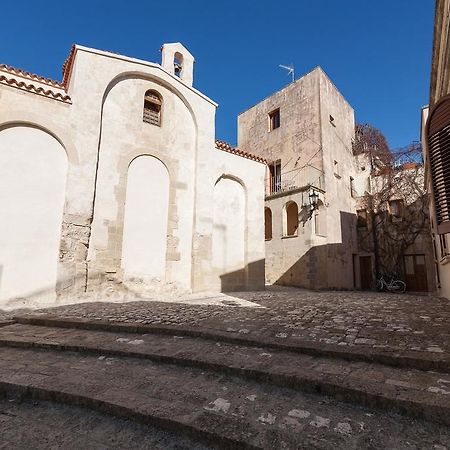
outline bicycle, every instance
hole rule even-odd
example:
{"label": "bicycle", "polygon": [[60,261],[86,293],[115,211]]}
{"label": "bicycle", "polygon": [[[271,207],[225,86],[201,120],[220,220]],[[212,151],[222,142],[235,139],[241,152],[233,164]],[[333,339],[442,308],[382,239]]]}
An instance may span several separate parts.
{"label": "bicycle", "polygon": [[406,290],[406,285],[403,281],[392,278],[389,282],[386,281],[382,275],[381,278],[377,280],[377,284],[376,286],[378,291],[382,292],[385,291],[399,293],[404,293]]}

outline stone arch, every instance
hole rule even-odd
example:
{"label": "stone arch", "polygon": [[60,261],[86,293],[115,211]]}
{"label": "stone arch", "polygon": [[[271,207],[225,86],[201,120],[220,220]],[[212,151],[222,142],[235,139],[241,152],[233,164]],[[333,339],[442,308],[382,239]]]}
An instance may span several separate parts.
{"label": "stone arch", "polygon": [[218,177],[214,185],[215,187],[221,180],[226,179],[231,180],[236,182],[241,185],[241,186],[247,196],[247,188],[243,180],[237,176],[225,173]]}
{"label": "stone arch", "polygon": [[6,121],[0,124],[0,131],[10,128],[17,127],[26,127],[38,129],[54,138],[63,148],[70,164],[78,164],[79,158],[78,153],[69,136],[65,131],[47,120],[45,117],[39,116],[32,113],[22,111],[18,113],[7,114],[11,117]]}
{"label": "stone arch", "polygon": [[[194,143],[195,161],[197,161],[198,143],[198,126],[195,114],[189,102],[183,94],[171,84],[156,75],[139,71],[125,71],[118,74],[109,81],[103,93],[101,104],[99,131],[99,136],[97,146],[97,161],[100,161],[100,154],[102,146],[102,139],[104,131],[104,109],[106,100],[112,89],[120,83],[132,79],[147,80],[163,87],[176,95],[183,103],[192,119],[194,138]],[[127,174],[126,169],[131,159],[141,155],[155,156],[161,160],[157,151],[152,150],[150,153],[141,148],[137,149],[132,149],[125,155],[121,155],[118,169],[122,175],[116,190],[117,201],[119,200],[117,219],[117,232],[122,231],[123,223],[123,200],[125,196]],[[111,248],[107,250],[110,258],[115,259],[120,257],[122,242],[119,244],[114,243]],[[99,171],[97,171],[95,183],[94,196],[92,204],[91,216],[95,218],[95,211],[98,195],[98,181]],[[170,179],[173,181],[175,172],[174,165],[170,163],[169,158],[164,158],[165,164],[169,171]],[[170,194],[170,201],[173,205],[175,194],[175,187],[171,185]],[[159,70],[164,73],[160,66],[156,66],[151,65],[150,68]],[[91,241],[95,233],[91,233],[90,238],[89,247],[91,250]],[[172,237],[172,231],[168,229],[168,239]],[[141,92],[144,96],[145,91]]]}
{"label": "stone arch", "polygon": [[121,266],[124,271],[125,278],[140,277],[146,279],[158,280],[164,282],[165,278],[167,245],[167,228],[169,208],[170,179],[168,169],[159,159],[149,155],[139,155],[130,162],[128,170],[123,229]]}
{"label": "stone arch", "polygon": [[183,75],[183,71],[184,59],[183,54],[178,51],[174,53],[174,74],[182,79]]}
{"label": "stone arch", "polygon": [[213,270],[220,279],[222,291],[244,288],[246,284],[246,257],[247,235],[246,200],[246,192],[244,183],[237,178],[229,175],[223,175],[215,182],[213,197],[212,262]]}
{"label": "stone arch", "polygon": [[299,215],[298,206],[295,201],[288,201],[283,208],[283,232],[284,236],[296,236],[298,232],[299,220]]}
{"label": "stone arch", "polygon": [[[106,99],[109,93],[116,85],[125,80],[134,78],[151,81],[165,88],[173,93],[180,98],[188,110],[192,118],[195,128],[196,140],[198,133],[198,123],[193,109],[190,103],[184,95],[176,88],[172,84],[153,74],[146,73],[141,71],[126,71],[115,76],[108,84],[104,92],[102,100],[102,104],[101,119],[103,116],[103,107]],[[102,123],[100,123],[100,135],[101,133]],[[158,67],[157,68],[162,69]]]}
{"label": "stone arch", "polygon": [[9,219],[0,222],[0,246],[2,250],[0,258],[1,273],[0,278],[0,300],[5,301],[13,301],[19,298],[28,298],[46,302],[54,301],[57,278],[58,255],[60,244],[62,220],[64,211],[66,180],[68,169],[68,157],[64,147],[58,139],[42,127],[16,124],[12,126],[0,126],[0,202],[3,215]]}

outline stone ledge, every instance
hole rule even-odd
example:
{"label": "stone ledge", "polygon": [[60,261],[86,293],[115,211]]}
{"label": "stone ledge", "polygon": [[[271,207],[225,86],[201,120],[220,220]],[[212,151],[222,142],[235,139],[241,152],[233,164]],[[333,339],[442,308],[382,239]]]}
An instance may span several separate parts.
{"label": "stone ledge", "polygon": [[342,348],[342,346],[330,344],[313,343],[296,339],[287,339],[283,341],[267,338],[260,338],[256,339],[243,335],[237,331],[227,332],[199,326],[175,325],[156,325],[133,323],[123,323],[100,320],[67,318],[44,315],[35,316],[31,315],[13,317],[14,321],[18,323],[50,327],[67,328],[124,333],[150,333],[166,335],[175,335],[201,338],[221,342],[252,347],[262,347],[314,356],[341,359],[352,362],[360,361],[370,363],[382,364],[388,366],[400,368],[409,368],[421,370],[433,370],[450,373],[450,360],[440,353],[434,353],[426,354],[412,351],[398,352],[379,348],[375,349],[370,346],[358,345],[359,349]]}

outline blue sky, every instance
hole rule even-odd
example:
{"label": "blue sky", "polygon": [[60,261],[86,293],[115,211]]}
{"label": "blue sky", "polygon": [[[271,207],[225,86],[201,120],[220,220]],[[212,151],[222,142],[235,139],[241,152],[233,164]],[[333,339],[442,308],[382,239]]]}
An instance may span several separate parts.
{"label": "blue sky", "polygon": [[196,58],[194,85],[218,103],[216,136],[235,144],[237,114],[283,86],[289,81],[289,76],[277,65],[294,63],[297,77],[318,65],[322,66],[355,110],[357,121],[371,123],[383,131],[392,147],[404,146],[419,137],[420,107],[428,101],[434,6],[434,0],[369,0],[219,1],[135,1],[84,1],[66,2],[48,0],[26,4],[6,1],[2,4],[0,35],[0,62],[12,65],[52,78],[61,79],[61,66],[73,42],[160,63],[159,46],[165,42],[182,42]]}

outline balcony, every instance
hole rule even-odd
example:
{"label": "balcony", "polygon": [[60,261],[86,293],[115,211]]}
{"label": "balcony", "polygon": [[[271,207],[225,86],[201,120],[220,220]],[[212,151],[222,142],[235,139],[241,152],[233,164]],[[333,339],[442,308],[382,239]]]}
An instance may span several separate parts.
{"label": "balcony", "polygon": [[274,175],[270,174],[266,179],[266,194],[265,192],[266,197],[278,194],[284,194],[296,190],[304,190],[312,187],[324,191],[325,189],[324,172],[310,165],[307,166],[289,171],[279,173]]}

